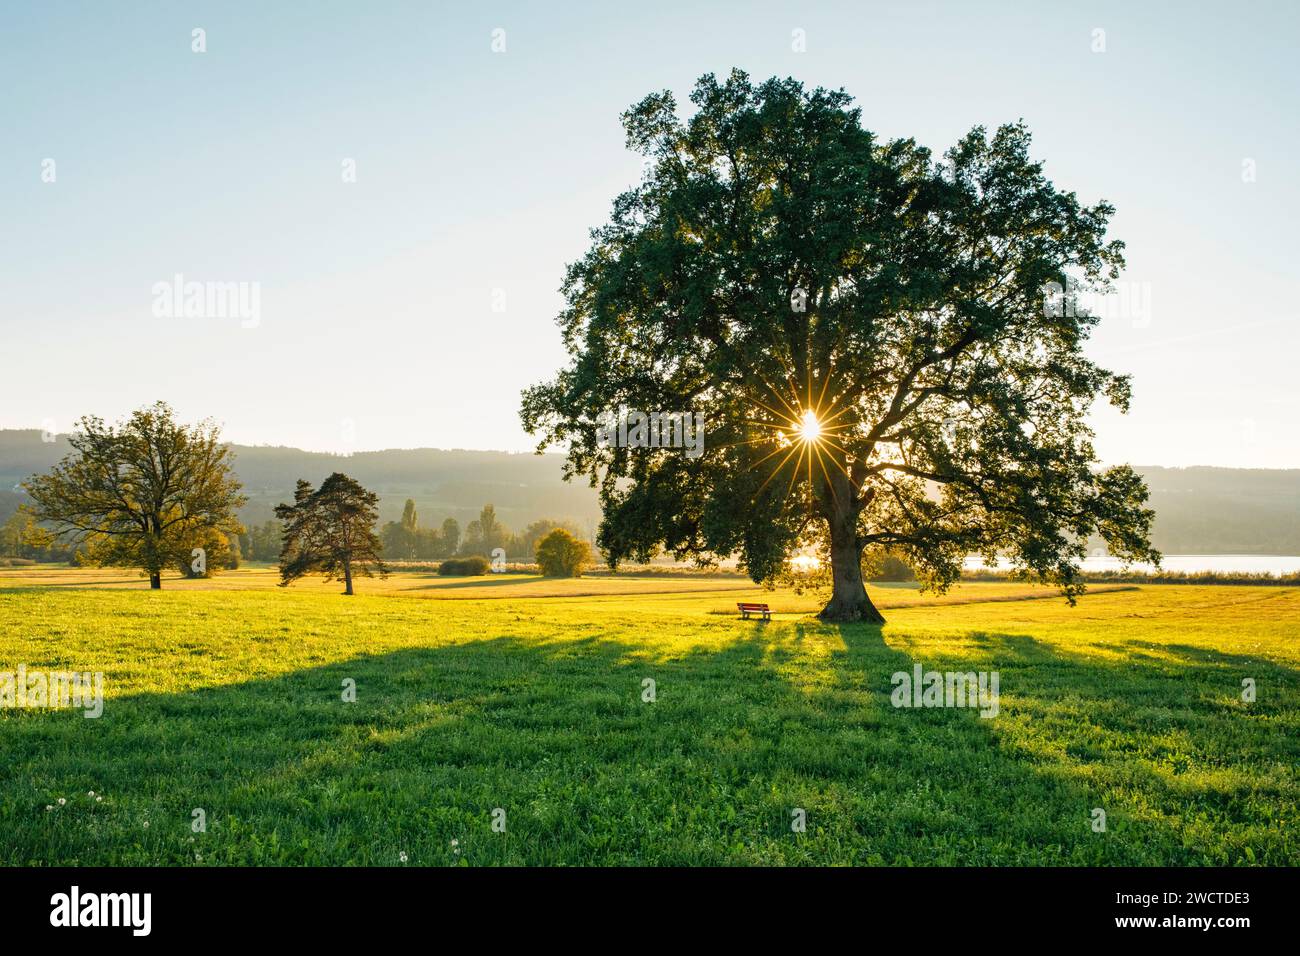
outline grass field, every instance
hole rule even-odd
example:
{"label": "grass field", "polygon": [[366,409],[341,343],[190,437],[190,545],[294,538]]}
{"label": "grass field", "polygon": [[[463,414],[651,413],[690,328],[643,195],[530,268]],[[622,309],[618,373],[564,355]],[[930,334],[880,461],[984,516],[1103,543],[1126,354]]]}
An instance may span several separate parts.
{"label": "grass field", "polygon": [[[0,571],[0,669],[103,671],[106,707],[97,721],[73,711],[0,709],[0,864],[344,864],[365,865],[622,864],[1300,864],[1300,589],[1279,587],[1098,586],[1072,608],[1050,592],[1013,584],[967,584],[936,600],[903,585],[872,590],[890,621],[885,627],[819,625],[813,597],[760,592],[743,581],[659,578],[552,581],[516,576],[456,580],[415,573],[361,583],[359,597],[339,597],[337,583],[276,589],[272,572],[248,569],[205,582],[168,581],[160,593],[129,573],[64,569]],[[891,707],[892,673],[926,669],[1000,672],[1000,713],[988,720],[969,709]],[[768,600],[778,613],[770,624],[739,621],[735,601]],[[807,832],[791,831],[792,809],[806,810]],[[1242,679],[1257,681],[1257,701],[1242,701]],[[1093,832],[1092,808],[1106,811],[1106,832]],[[193,809],[205,811],[207,832],[192,832]],[[356,681],[356,703],[340,699],[346,679]],[[642,701],[644,679],[655,680],[656,701]],[[494,809],[505,810],[505,833],[492,830]]]}

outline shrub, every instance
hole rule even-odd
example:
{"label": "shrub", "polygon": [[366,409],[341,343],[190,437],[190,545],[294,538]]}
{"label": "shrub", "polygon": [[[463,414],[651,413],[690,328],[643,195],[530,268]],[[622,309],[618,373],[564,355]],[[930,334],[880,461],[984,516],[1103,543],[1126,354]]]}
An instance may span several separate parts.
{"label": "shrub", "polygon": [[915,572],[900,553],[886,549],[874,548],[864,552],[862,566],[864,578],[869,581],[882,582],[908,582],[916,580]]}
{"label": "shrub", "polygon": [[885,582],[908,582],[916,580],[915,574],[910,566],[899,556],[893,553],[886,553],[881,563],[880,571],[875,580]]}
{"label": "shrub", "polygon": [[445,576],[476,576],[486,574],[490,568],[490,563],[484,556],[475,555],[470,557],[448,559],[443,561],[438,568],[438,574]]}
{"label": "shrub", "polygon": [[543,576],[554,577],[580,577],[584,566],[590,562],[590,550],[587,543],[576,538],[569,532],[562,528],[556,528],[545,535],[536,545],[536,557]]}

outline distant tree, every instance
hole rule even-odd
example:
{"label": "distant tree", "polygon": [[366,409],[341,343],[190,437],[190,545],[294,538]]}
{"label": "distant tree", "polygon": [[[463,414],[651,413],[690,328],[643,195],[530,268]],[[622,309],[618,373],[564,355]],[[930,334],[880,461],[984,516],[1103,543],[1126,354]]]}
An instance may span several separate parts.
{"label": "distant tree", "polygon": [[417,509],[414,500],[408,498],[405,502],[403,512],[400,521],[386,523],[381,532],[385,556],[394,559],[410,559],[417,556],[417,550],[419,534]]}
{"label": "distant tree", "polygon": [[402,527],[413,535],[418,527],[418,515],[416,506],[413,499],[408,498],[405,502],[403,512],[400,523]]}
{"label": "distant tree", "polygon": [[402,525],[399,521],[389,521],[383,525],[379,534],[382,544],[384,556],[391,559],[402,560],[407,559],[413,556],[413,538]]}
{"label": "distant tree", "polygon": [[536,549],[537,561],[544,577],[580,577],[584,566],[590,562],[590,549],[587,543],[578,539],[562,528],[556,528],[544,536],[538,543]]}
{"label": "distant tree", "polygon": [[372,577],[374,571],[385,577],[389,571],[381,559],[382,543],[373,530],[377,519],[378,496],[344,474],[334,473],[316,490],[304,479],[297,482],[294,504],[279,504],[274,511],[284,524],[284,543],[280,558],[281,587],[305,575],[319,572],[328,580],[342,578],[346,595],[353,595],[353,574]]}
{"label": "distant tree", "polygon": [[505,550],[507,557],[515,559],[522,559],[525,555],[525,543],[522,537],[518,534],[512,532],[506,540],[503,546]]}
{"label": "distant tree", "polygon": [[[863,585],[860,561],[865,548],[884,546],[900,554],[929,589],[943,590],[957,579],[967,554],[1006,559],[1025,578],[1058,585],[1070,600],[1084,589],[1079,570],[1091,535],[1101,536],[1112,554],[1133,561],[1154,561],[1146,487],[1130,466],[1098,467],[1088,414],[1098,398],[1126,412],[1131,383],[1092,362],[1084,347],[1097,318],[1079,303],[1079,294],[1105,291],[1124,265],[1121,244],[1106,235],[1113,208],[1056,188],[1030,153],[1030,134],[1022,124],[973,129],[940,159],[910,139],[882,141],[865,128],[849,95],[777,77],[757,85],[738,69],[727,78],[701,77],[683,117],[671,92],[653,93],[622,116],[628,144],[647,159],[643,179],[616,199],[609,223],[593,231],[590,249],[567,271],[560,325],[572,362],[555,377],[524,392],[523,426],[567,450],[565,477],[584,475],[600,492],[604,515],[598,539],[609,561],[645,560],[661,549],[706,563],[734,553],[755,581],[769,580],[806,548],[829,558],[834,582],[823,620],[882,622]],[[708,444],[693,458],[678,449],[610,443],[607,415],[620,407],[707,413]]]}
{"label": "distant tree", "polygon": [[543,518],[529,524],[518,538],[517,550],[512,553],[524,560],[535,560],[537,543],[548,533],[556,528],[563,528],[576,538],[582,540],[586,538],[583,532],[575,523],[568,521],[558,521],[547,518]]}
{"label": "distant tree", "polygon": [[884,582],[905,582],[915,580],[915,574],[903,558],[896,553],[886,549],[871,549],[863,556],[863,579]]}
{"label": "distant tree", "polygon": [[442,537],[436,529],[430,528],[420,528],[416,530],[415,537],[414,557],[423,560],[430,560],[439,558],[444,556],[444,546]]}
{"label": "distant tree", "polygon": [[479,521],[484,546],[489,553],[494,549],[503,545],[510,532],[497,518],[495,512],[494,504],[488,504],[481,511]]}
{"label": "distant tree", "polygon": [[453,518],[449,517],[443,521],[441,536],[441,556],[450,556],[454,554],[459,546],[461,533],[459,523]]}
{"label": "distant tree", "polygon": [[282,548],[282,526],[278,521],[268,520],[263,525],[254,527],[250,529],[247,536],[248,544],[247,555],[249,559],[261,562],[268,562],[277,560]]}
{"label": "distant tree", "polygon": [[0,556],[16,557],[34,560],[49,560],[51,554],[58,553],[55,536],[47,529],[39,526],[29,509],[20,507],[0,528]]}
{"label": "distant tree", "polygon": [[466,529],[465,539],[460,552],[467,555],[476,554],[489,556],[495,548],[504,548],[510,537],[510,530],[496,518],[494,504],[487,504],[483,508],[478,519],[470,522]]}
{"label": "distant tree", "polygon": [[477,518],[467,524],[464,538],[460,547],[460,553],[464,555],[486,555],[481,523]]}
{"label": "distant tree", "polygon": [[85,546],[83,559],[101,566],[135,566],[149,575],[151,589],[161,588],[161,570],[177,566],[189,553],[197,536],[209,529],[224,536],[242,531],[235,512],[246,502],[231,468],[232,455],[220,441],[218,426],[207,421],[188,427],[176,422],[171,407],[160,402],[135,412],[118,426],[106,426],[98,416],[84,416],[69,439],[73,451],[47,474],[33,477],[23,484],[32,501],[35,518],[52,525],[57,536]]}
{"label": "distant tree", "polygon": [[22,533],[26,521],[30,519],[30,515],[24,515],[21,511],[17,511],[8,518],[0,528],[0,556],[11,557],[25,557],[20,552]]}
{"label": "distant tree", "polygon": [[233,535],[228,537],[227,541],[228,549],[228,555],[224,565],[224,569],[229,570],[236,570],[241,566],[242,558],[238,536]]}

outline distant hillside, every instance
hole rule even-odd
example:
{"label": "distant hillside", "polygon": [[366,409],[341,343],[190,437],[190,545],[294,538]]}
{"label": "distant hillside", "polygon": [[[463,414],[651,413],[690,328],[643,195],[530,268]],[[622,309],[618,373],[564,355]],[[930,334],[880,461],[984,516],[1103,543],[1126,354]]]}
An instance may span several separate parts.
{"label": "distant hillside", "polygon": [[[289,448],[234,445],[236,467],[250,501],[243,514],[246,523],[260,523],[271,517],[274,504],[290,500],[297,477],[318,483],[332,471],[342,470],[381,495],[381,521],[397,520],[406,497],[415,499],[423,526],[436,525],[449,515],[464,524],[476,517],[483,504],[493,503],[501,520],[516,531],[539,518],[569,519],[585,529],[593,530],[600,516],[596,493],[583,482],[565,483],[560,479],[562,456],[480,451],[422,449],[364,452],[344,457]],[[1300,469],[1274,470],[1137,466],[1151,490],[1151,503],[1157,514],[1153,543],[1169,554],[1263,554],[1300,555]],[[54,464],[69,450],[64,436],[45,444],[38,430],[0,430],[0,523],[8,517],[24,497],[12,489],[17,482]]]}
{"label": "distant hillside", "polygon": [[[582,482],[567,483],[561,480],[562,455],[480,451],[423,449],[361,452],[346,457],[291,448],[233,445],[236,469],[250,502],[240,514],[245,523],[260,523],[272,517],[275,504],[291,500],[295,482],[300,477],[317,484],[334,471],[343,471],[380,495],[380,522],[399,519],[406,498],[415,499],[422,526],[439,526],[445,517],[455,517],[463,527],[478,516],[483,504],[494,503],[498,518],[516,532],[538,518],[568,519],[587,531],[593,531],[601,516],[595,491]],[[0,523],[9,517],[25,496],[15,491],[15,484],[34,473],[47,469],[70,451],[65,435],[50,443],[42,442],[39,430],[0,430]]]}
{"label": "distant hillside", "polygon": [[1236,469],[1209,467],[1171,468],[1152,466],[1134,466],[1145,479],[1151,492],[1150,506],[1157,512],[1153,540],[1156,547],[1168,554],[1255,554],[1300,555],[1300,469]]}

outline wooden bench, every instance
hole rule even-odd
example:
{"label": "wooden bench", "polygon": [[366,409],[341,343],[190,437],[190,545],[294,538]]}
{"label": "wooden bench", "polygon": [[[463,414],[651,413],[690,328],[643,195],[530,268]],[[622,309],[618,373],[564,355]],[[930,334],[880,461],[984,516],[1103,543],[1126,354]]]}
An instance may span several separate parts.
{"label": "wooden bench", "polygon": [[770,620],[770,609],[768,604],[762,603],[750,603],[738,602],[737,606],[742,614],[742,619],[748,619],[751,613],[761,614],[763,620]]}

